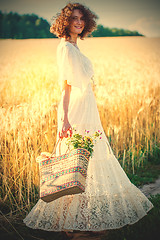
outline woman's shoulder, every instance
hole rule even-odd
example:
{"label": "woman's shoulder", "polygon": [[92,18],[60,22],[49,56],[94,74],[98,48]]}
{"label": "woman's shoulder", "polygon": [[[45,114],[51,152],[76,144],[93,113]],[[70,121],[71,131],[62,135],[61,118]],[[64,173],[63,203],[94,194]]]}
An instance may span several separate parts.
{"label": "woman's shoulder", "polygon": [[57,52],[65,52],[63,51],[67,52],[65,51],[69,52],[67,51],[71,52],[75,49],[71,48],[75,46],[71,46],[71,42],[70,44],[69,42],[64,40],[65,39],[61,39],[61,40],[57,48]]}
{"label": "woman's shoulder", "polygon": [[70,42],[66,40],[63,38],[62,37],[59,45],[62,47],[67,48],[75,52],[78,52],[76,51],[80,52],[79,48],[75,46]]}
{"label": "woman's shoulder", "polygon": [[61,38],[60,42],[58,46],[62,47],[66,47],[71,48],[72,46],[72,44],[64,39],[65,38]]}
{"label": "woman's shoulder", "polygon": [[65,39],[61,39],[61,40],[58,46],[57,50],[57,54],[65,54],[69,55],[73,57],[79,57],[79,53],[80,54],[78,49],[76,49],[76,47],[72,45],[73,44],[69,42],[64,40]]}
{"label": "woman's shoulder", "polygon": [[66,62],[67,61],[70,59],[74,59],[74,61],[76,57],[77,59],[77,55],[74,50],[73,48],[72,50],[72,46],[70,46],[69,42],[65,41],[61,42],[63,41],[61,41],[58,46],[57,49],[57,59],[60,65],[61,63],[61,62],[64,58]]}

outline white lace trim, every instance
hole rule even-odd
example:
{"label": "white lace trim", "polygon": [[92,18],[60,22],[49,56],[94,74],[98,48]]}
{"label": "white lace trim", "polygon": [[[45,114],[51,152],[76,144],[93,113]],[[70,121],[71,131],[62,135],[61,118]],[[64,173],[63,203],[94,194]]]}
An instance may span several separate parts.
{"label": "white lace trim", "polygon": [[132,184],[131,184],[130,188],[126,189],[126,190],[116,194],[112,195],[107,194],[102,196],[87,196],[86,193],[68,196],[65,196],[50,203],[46,203],[40,199],[31,211],[23,221],[29,227],[35,229],[40,229],[48,231],[78,230],[83,231],[100,231],[110,229],[114,229],[122,227],[127,224],[133,224],[146,215],[149,210],[153,207],[152,203],[148,200],[142,192]]}

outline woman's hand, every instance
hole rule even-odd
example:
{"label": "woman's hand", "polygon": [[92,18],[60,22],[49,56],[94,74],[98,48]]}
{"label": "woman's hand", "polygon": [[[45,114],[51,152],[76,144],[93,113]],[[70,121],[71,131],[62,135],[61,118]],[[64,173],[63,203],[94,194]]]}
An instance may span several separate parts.
{"label": "woman's hand", "polygon": [[[63,139],[65,137],[66,138],[70,135],[71,138],[72,134],[72,128],[68,120],[69,119],[67,119],[63,121],[62,129],[59,133],[59,138]],[[70,134],[68,136],[68,132],[69,130]]]}

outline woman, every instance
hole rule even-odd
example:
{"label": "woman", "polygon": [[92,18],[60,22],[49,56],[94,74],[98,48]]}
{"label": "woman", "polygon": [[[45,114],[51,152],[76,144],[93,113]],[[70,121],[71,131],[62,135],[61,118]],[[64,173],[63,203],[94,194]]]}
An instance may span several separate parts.
{"label": "woman", "polygon": [[[87,129],[91,134],[98,130],[102,131],[102,139],[95,144],[93,157],[90,159],[87,174],[86,188],[84,193],[62,197],[50,203],[46,203],[40,200],[38,202],[24,220],[27,226],[33,228],[37,228],[49,231],[71,231],[75,230],[89,232],[99,232],[105,230],[120,228],[127,224],[133,224],[146,215],[146,214],[153,206],[151,202],[146,198],[142,192],[131,183],[113,153],[102,127],[99,115],[91,85],[91,79],[94,73],[90,60],[82,54],[77,45],[77,37],[83,39],[95,29],[97,16],[86,7],[77,3],[73,4],[69,3],[62,10],[51,27],[50,31],[58,36],[61,40],[57,49],[57,58],[59,70],[59,81],[62,91],[62,97],[58,109],[58,128],[57,141],[59,137],[62,139],[61,150],[62,155],[65,152],[67,147],[65,143],[68,135],[68,130],[72,131],[74,125],[78,133],[84,134]],[[58,145],[56,154],[59,154]]]}

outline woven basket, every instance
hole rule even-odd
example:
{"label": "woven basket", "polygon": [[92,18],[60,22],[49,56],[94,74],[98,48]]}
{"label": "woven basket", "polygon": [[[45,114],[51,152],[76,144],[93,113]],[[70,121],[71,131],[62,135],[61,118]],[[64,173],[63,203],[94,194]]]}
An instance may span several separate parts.
{"label": "woven basket", "polygon": [[43,153],[36,159],[39,163],[40,177],[40,198],[46,202],[50,202],[65,195],[77,194],[85,191],[85,185],[87,173],[88,164],[90,155],[90,152],[85,149],[79,148],[81,149],[75,149],[67,153],[60,156],[48,156],[52,154]]}

